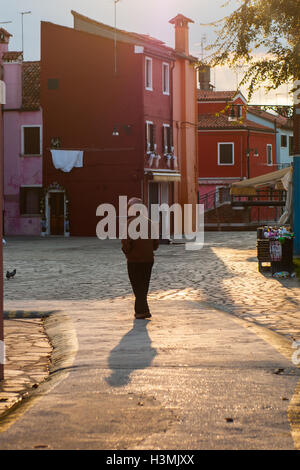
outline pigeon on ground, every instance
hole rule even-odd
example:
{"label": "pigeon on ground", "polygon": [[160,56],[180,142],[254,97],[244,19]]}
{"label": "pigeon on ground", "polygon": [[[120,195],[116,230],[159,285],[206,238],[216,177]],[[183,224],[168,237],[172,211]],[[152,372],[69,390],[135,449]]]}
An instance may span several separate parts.
{"label": "pigeon on ground", "polygon": [[9,281],[10,278],[14,278],[14,277],[16,273],[16,269],[15,269],[11,272],[7,271],[6,276],[6,277]]}

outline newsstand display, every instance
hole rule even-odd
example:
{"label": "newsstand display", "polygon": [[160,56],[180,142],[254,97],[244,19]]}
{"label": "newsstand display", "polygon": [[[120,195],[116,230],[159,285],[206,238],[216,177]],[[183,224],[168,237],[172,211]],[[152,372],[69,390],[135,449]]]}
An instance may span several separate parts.
{"label": "newsstand display", "polygon": [[269,263],[272,275],[275,277],[288,277],[293,275],[293,245],[294,235],[290,226],[273,227],[267,226],[257,228],[257,248],[258,268],[261,273],[263,269],[262,263]]}

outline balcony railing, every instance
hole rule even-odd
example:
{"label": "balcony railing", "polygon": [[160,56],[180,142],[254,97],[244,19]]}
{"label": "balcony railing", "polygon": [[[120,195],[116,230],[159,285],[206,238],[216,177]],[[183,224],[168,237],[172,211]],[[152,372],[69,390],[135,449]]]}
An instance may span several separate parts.
{"label": "balcony railing", "polygon": [[287,194],[286,191],[280,190],[268,189],[266,190],[257,190],[256,195],[248,196],[231,196],[231,205],[234,207],[245,207],[262,206],[267,207],[286,206],[286,198]]}
{"label": "balcony railing", "polygon": [[228,187],[222,187],[211,191],[199,196],[198,201],[199,204],[203,204],[204,206],[204,211],[207,212],[208,210],[212,210],[216,208],[225,203],[229,203],[231,201],[230,192],[230,188]]}

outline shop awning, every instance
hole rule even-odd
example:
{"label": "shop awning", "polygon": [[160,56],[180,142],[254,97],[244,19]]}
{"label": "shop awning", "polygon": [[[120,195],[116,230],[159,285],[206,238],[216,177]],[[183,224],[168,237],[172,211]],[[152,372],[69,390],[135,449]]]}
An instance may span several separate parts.
{"label": "shop awning", "polygon": [[170,170],[169,171],[165,170],[152,170],[150,171],[146,171],[146,174],[152,176],[152,181],[157,182],[180,182],[181,180],[181,175],[179,172]]}
{"label": "shop awning", "polygon": [[252,196],[256,195],[256,189],[263,187],[270,186],[274,187],[276,189],[285,189],[285,180],[289,174],[293,171],[292,167],[288,167],[274,172],[269,173],[253,178],[233,183],[231,187],[230,194],[233,196]]}

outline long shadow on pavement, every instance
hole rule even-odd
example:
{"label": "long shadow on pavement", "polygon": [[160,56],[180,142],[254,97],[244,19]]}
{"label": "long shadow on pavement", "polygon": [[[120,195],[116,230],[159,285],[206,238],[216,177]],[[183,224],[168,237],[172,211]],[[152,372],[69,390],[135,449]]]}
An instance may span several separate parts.
{"label": "long shadow on pavement", "polygon": [[108,361],[108,364],[111,370],[111,375],[105,379],[109,385],[115,387],[121,387],[127,385],[130,381],[131,374],[136,370],[144,369],[150,366],[153,360],[157,354],[156,350],[152,347],[152,343],[148,333],[147,327],[148,321],[146,320],[134,320],[133,328],[127,333],[123,337],[120,342],[110,353]]}

